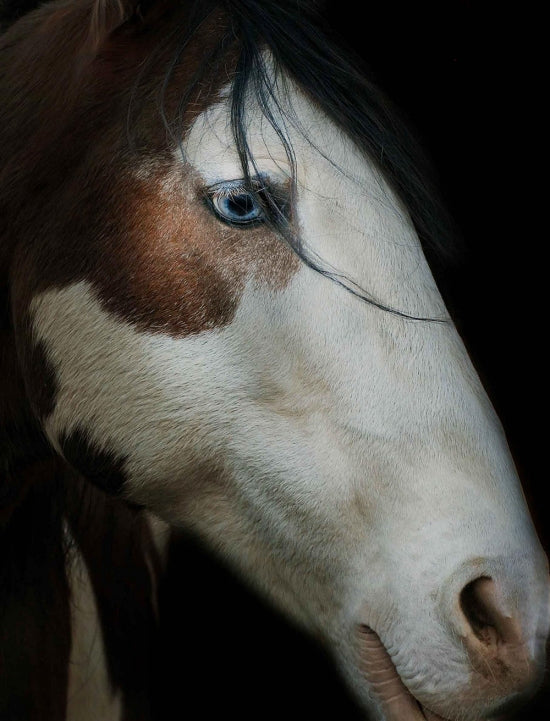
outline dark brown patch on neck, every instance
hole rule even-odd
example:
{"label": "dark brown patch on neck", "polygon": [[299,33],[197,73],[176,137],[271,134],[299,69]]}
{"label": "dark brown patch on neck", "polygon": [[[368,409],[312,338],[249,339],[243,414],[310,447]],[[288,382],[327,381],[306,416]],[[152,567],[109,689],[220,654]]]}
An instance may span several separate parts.
{"label": "dark brown patch on neck", "polygon": [[64,524],[68,525],[73,539],[86,564],[97,604],[111,683],[122,695],[124,721],[152,721],[155,698],[155,680],[158,666],[167,662],[157,644],[158,625],[156,596],[162,565],[144,515],[94,488],[71,471],[58,459],[25,464],[18,480],[28,488],[25,496],[6,518],[0,514],[0,716],[3,721],[65,721],[71,641],[70,568]]}
{"label": "dark brown patch on neck", "polygon": [[126,479],[124,469],[125,459],[107,450],[95,447],[83,431],[76,429],[58,439],[64,457],[69,464],[89,482],[111,495],[118,495],[122,492]]}
{"label": "dark brown patch on neck", "polygon": [[6,289],[3,294],[3,319],[0,331],[0,718],[4,721],[31,719],[38,721],[65,721],[68,668],[71,642],[68,599],[69,595],[65,567],[63,532],[63,501],[59,491],[61,484],[61,469],[30,407],[16,349],[9,296]]}

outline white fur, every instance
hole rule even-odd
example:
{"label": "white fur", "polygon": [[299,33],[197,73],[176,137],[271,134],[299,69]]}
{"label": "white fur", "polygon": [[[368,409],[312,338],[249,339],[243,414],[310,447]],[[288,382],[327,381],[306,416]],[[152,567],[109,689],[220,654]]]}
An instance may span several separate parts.
{"label": "white fur", "polygon": [[[135,501],[143,500],[166,521],[190,528],[289,614],[326,639],[367,708],[372,702],[355,662],[350,640],[356,623],[365,622],[378,630],[410,690],[425,699],[451,695],[469,680],[470,664],[458,637],[462,621],[456,613],[457,595],[467,582],[483,574],[502,577],[509,603],[518,608],[536,653],[548,628],[547,564],[531,524],[503,433],[453,324],[412,321],[380,311],[303,265],[285,289],[274,291],[250,280],[231,325],[182,338],[142,331],[106,312],[90,283],[84,281],[42,293],[32,304],[34,329],[56,371],[60,393],[45,429],[54,444],[62,433],[82,428],[96,445],[127,457],[128,493]],[[298,165],[298,216],[304,240],[317,254],[385,304],[408,314],[441,318],[447,315],[408,216],[378,173],[331,123],[296,90],[291,91],[292,106],[309,139],[290,128]],[[208,184],[241,176],[228,129],[226,99],[197,119],[184,145],[185,157]],[[289,173],[284,153],[268,123],[252,112],[251,144],[261,171],[281,180]],[[194,471],[206,462],[217,471],[203,480]]]}

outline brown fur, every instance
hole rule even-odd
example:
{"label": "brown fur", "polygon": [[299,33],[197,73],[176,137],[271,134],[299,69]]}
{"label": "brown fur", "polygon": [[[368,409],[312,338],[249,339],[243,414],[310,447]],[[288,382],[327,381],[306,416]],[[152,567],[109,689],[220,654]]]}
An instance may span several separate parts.
{"label": "brown fur", "polygon": [[[133,120],[132,145],[128,143],[126,121],[139,58],[146,59],[162,37],[171,37],[162,20],[153,33],[133,35],[129,27],[105,39],[88,70],[77,69],[82,86],[77,97],[70,97],[74,85],[61,75],[60,81],[69,90],[64,113],[54,104],[40,113],[40,129],[31,135],[32,169],[27,145],[13,160],[23,178],[11,179],[7,193],[0,177],[0,197],[10,197],[10,209],[17,208],[17,189],[26,185],[25,198],[32,192],[33,208],[26,205],[11,219],[8,246],[12,246],[18,318],[23,317],[31,295],[50,286],[85,279],[92,281],[109,310],[143,328],[181,335],[229,323],[232,318],[247,277],[252,274],[270,284],[285,285],[297,268],[297,259],[273,232],[263,227],[238,231],[224,226],[205,208],[202,188],[189,170],[183,172],[174,144],[168,141],[159,111],[158,87],[174,47],[164,47],[154,58],[131,106],[138,109]],[[225,21],[219,12],[210,17],[185,52],[185,63],[177,68],[165,100],[168,116],[176,116],[182,90],[205,56],[216,46]],[[218,88],[229,81],[228,73],[216,65],[205,77],[184,121],[184,127],[216,97]],[[48,78],[57,76],[57,67],[49,69]],[[20,107],[21,114],[32,113],[30,108]],[[235,56],[233,49],[223,62]],[[94,19],[96,41],[98,20]],[[50,94],[47,86],[40,94]],[[71,33],[70,25],[63,34]]]}

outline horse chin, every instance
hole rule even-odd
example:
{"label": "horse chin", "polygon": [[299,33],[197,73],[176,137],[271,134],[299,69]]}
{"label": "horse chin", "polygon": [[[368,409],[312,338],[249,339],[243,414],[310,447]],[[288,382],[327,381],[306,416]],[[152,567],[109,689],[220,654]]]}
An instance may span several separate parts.
{"label": "horse chin", "polygon": [[384,721],[451,721],[422,705],[405,686],[388,652],[377,634],[369,626],[363,625],[359,629],[359,652],[361,672],[369,683],[369,687],[381,710]]}

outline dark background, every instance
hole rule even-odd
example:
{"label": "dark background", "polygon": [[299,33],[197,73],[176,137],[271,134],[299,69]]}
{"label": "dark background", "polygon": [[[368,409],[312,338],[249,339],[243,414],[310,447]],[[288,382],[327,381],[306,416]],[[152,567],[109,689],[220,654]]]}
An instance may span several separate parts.
{"label": "dark background", "polygon": [[[465,0],[446,0],[437,4],[333,1],[324,4],[331,26],[359,55],[414,128],[434,166],[441,193],[458,226],[464,247],[461,261],[447,272],[443,291],[451,306],[458,326],[505,428],[544,547],[550,549],[544,492],[547,415],[545,328],[546,274],[538,174],[540,170],[540,67],[532,60],[537,26],[542,20],[510,2],[497,7]],[[203,704],[204,718],[213,718],[229,708],[247,719],[339,719],[350,721],[361,718],[322,651],[244,591],[212,561],[185,543],[174,556],[174,574],[183,573],[190,583],[180,598],[172,592],[166,600],[175,616],[184,609],[189,622],[182,640],[182,652],[191,664],[191,677],[197,679],[204,673],[211,682],[186,685],[186,702]],[[536,721],[550,717],[550,693],[546,690],[518,716],[518,721]],[[174,671],[173,685],[181,684],[181,670]]]}

